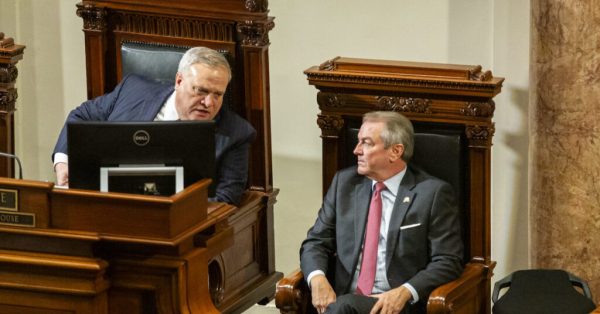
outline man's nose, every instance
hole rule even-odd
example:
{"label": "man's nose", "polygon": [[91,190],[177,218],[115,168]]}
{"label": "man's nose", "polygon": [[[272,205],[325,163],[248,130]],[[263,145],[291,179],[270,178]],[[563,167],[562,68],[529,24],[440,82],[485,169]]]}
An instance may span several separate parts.
{"label": "man's nose", "polygon": [[360,146],[360,143],[358,143],[355,147],[353,151],[354,155],[358,155],[362,154],[362,150]]}
{"label": "man's nose", "polygon": [[215,105],[215,101],[213,96],[209,94],[205,96],[204,101],[204,105],[207,107],[213,107]]}

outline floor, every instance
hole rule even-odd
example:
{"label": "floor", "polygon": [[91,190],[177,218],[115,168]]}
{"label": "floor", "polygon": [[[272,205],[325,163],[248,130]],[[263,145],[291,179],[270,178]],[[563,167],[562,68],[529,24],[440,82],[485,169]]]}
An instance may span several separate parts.
{"label": "floor", "polygon": [[[275,229],[275,243],[276,269],[285,275],[299,267],[299,248],[306,235],[307,231],[314,222],[322,201],[321,160],[305,160],[282,156],[273,156],[274,179],[273,177],[274,186],[280,190],[274,209]],[[243,313],[247,314],[278,313],[273,301],[265,306],[256,305]]]}

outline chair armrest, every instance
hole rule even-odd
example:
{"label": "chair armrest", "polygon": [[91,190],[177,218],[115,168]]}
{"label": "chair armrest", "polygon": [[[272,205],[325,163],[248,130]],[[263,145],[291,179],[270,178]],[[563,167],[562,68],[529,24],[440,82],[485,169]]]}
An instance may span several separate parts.
{"label": "chair armrest", "polygon": [[427,309],[427,314],[442,313],[480,313],[483,305],[479,303],[486,298],[482,297],[489,288],[487,284],[493,273],[493,269],[496,263],[492,261],[486,262],[479,259],[474,259],[466,265],[461,276],[457,279],[441,286],[435,289],[430,295],[428,300]]}
{"label": "chair armrest", "polygon": [[276,286],[275,299],[276,306],[280,311],[282,313],[315,313],[314,309],[312,306],[310,291],[302,273],[301,269],[296,269],[278,282]]}

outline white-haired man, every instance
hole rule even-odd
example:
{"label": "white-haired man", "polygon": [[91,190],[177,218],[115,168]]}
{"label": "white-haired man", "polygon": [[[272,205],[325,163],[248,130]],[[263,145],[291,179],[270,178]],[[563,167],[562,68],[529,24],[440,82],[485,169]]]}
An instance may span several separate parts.
{"label": "white-haired man", "polygon": [[[228,62],[220,52],[204,47],[196,47],[188,50],[180,61],[174,85],[166,85],[151,81],[136,75],[128,75],[109,93],[85,102],[70,112],[66,121],[155,121],[178,120],[214,120],[216,124],[216,158],[217,170],[216,195],[212,200],[238,204],[246,187],[249,147],[255,137],[256,131],[248,122],[236,114],[222,107],[224,94],[231,78],[231,70]],[[63,127],[52,155],[58,185],[68,185],[68,165],[66,127]]]}

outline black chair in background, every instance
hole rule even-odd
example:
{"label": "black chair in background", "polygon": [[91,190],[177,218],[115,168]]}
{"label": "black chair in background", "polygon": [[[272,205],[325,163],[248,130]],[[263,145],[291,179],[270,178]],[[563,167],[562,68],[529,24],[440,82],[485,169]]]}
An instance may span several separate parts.
{"label": "black chair in background", "polygon": [[[563,270],[532,269],[517,271],[495,283],[492,297],[494,314],[516,314],[521,313],[566,314],[591,313],[596,307],[592,299],[591,291],[585,281]],[[498,298],[500,291],[505,288],[510,288],[502,297]],[[579,292],[573,286],[581,287],[583,294]]]}

